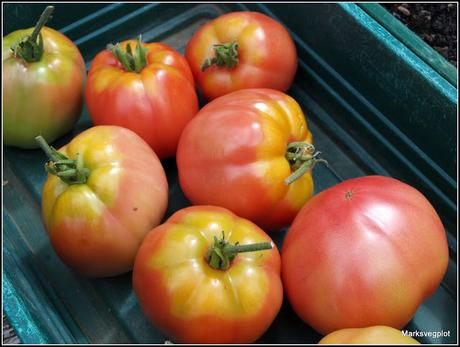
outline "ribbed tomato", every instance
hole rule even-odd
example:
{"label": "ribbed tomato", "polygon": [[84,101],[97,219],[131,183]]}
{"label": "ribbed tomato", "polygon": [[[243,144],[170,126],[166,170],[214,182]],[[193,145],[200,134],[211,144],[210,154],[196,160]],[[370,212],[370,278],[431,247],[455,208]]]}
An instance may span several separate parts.
{"label": "ribbed tomato", "polygon": [[198,102],[192,73],[186,60],[174,49],[164,44],[158,43],[142,43],[139,37],[137,42],[133,40],[125,41],[99,53],[93,60],[89,71],[86,92],[86,100],[89,113],[94,124],[99,125],[115,125],[122,126],[134,131],[150,145],[160,159],[175,155],[178,141],[184,127],[198,111]]}
{"label": "ribbed tomato", "polygon": [[56,253],[66,264],[82,274],[97,277],[114,276],[128,271],[132,268],[137,250],[147,232],[160,223],[167,206],[168,196],[168,186],[165,173],[156,155],[142,139],[130,130],[115,126],[96,126],[81,133],[58,151],[51,148],[41,139],[40,144],[47,154],[50,160],[47,166],[50,173],[43,188],[42,199],[42,211],[44,224]]}
{"label": "ribbed tomato", "polygon": [[268,235],[255,225],[247,220],[238,217],[226,209],[210,206],[194,206],[177,211],[163,224],[152,230],[145,238],[137,255],[133,272],[133,286],[142,309],[155,325],[176,343],[252,343],[266,331],[279,311],[282,302],[283,294],[280,272],[280,257],[277,249]]}
{"label": "ribbed tomato", "polygon": [[184,131],[178,147],[177,160],[180,184],[186,196],[193,204],[222,206],[229,209],[240,216],[249,219],[269,231],[289,224],[303,205],[313,195],[313,181],[310,170],[317,160],[312,143],[312,135],[309,130],[302,110],[295,100],[282,92],[268,89],[246,89],[223,96],[207,104],[189,124]]}

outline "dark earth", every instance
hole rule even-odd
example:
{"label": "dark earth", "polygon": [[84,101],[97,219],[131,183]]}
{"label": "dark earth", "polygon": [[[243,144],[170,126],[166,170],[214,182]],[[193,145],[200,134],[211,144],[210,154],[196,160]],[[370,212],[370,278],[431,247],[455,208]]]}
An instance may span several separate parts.
{"label": "dark earth", "polygon": [[426,42],[454,65],[457,66],[457,4],[453,3],[446,3],[442,4],[438,3],[381,3],[385,8]]}
{"label": "dark earth", "polygon": [[[455,66],[457,66],[457,4],[453,3],[446,4],[428,3],[381,3],[384,7],[419,36],[427,43],[447,59]],[[3,318],[3,344],[12,344],[21,343],[4,315]]]}

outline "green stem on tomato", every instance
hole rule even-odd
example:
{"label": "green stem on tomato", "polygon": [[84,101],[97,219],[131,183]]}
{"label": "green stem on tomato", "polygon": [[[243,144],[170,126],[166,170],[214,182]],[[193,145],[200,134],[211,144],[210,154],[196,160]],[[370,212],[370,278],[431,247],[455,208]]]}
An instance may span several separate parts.
{"label": "green stem on tomato", "polygon": [[44,165],[47,172],[60,178],[64,182],[69,185],[76,184],[82,184],[86,183],[90,174],[90,170],[84,166],[82,154],[78,153],[75,160],[70,159],[49,145],[42,136],[37,136],[35,139],[41,148],[50,160]]}
{"label": "green stem on tomato", "polygon": [[46,23],[50,17],[54,9],[54,6],[47,6],[41,15],[35,26],[33,31],[31,35],[27,35],[18,41],[13,44],[10,49],[13,51],[14,56],[22,58],[25,62],[35,62],[40,61],[44,53],[44,49],[43,38],[41,34],[41,30]]}
{"label": "green stem on tomato", "polygon": [[238,54],[238,44],[236,40],[230,42],[222,44],[216,44],[212,46],[215,52],[215,56],[212,58],[207,58],[202,65],[201,70],[204,71],[211,66],[215,65],[222,68],[222,67],[231,69],[235,67],[239,63]]}
{"label": "green stem on tomato", "polygon": [[321,152],[315,152],[315,147],[311,144],[304,142],[292,142],[288,144],[285,156],[289,163],[293,172],[284,180],[285,186],[290,184],[301,177],[307,172],[312,170],[317,163],[323,163],[328,165],[327,161],[323,159],[318,158]]}
{"label": "green stem on tomato", "polygon": [[142,39],[140,34],[137,39],[136,47],[133,52],[133,50],[129,42],[127,45],[125,51],[123,51],[119,44],[113,45],[111,44],[107,45],[107,49],[110,50],[121,64],[125,70],[125,71],[139,73],[147,65],[147,61],[146,57],[147,49],[142,46]]}
{"label": "green stem on tomato", "polygon": [[214,236],[213,244],[208,250],[205,257],[207,262],[212,268],[220,270],[225,270],[229,268],[233,259],[235,258],[238,253],[247,252],[251,252],[270,249],[274,247],[271,242],[256,243],[252,244],[240,245],[237,243],[233,245],[228,242],[225,238],[224,230],[222,232],[222,238],[220,239]]}

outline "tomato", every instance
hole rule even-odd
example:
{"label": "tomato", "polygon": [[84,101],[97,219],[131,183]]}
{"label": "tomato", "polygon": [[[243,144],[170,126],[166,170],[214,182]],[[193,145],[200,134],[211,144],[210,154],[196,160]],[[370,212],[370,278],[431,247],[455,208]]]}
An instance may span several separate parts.
{"label": "tomato", "polygon": [[168,194],[168,186],[165,173],[157,156],[143,140],[130,130],[114,126],[97,126],[82,132],[58,151],[51,148],[41,139],[40,144],[50,158],[47,169],[50,173],[44,185],[42,195],[42,214],[45,227],[55,251],[63,262],[84,275],[95,277],[104,277],[117,275],[131,270],[138,248],[147,232],[160,223],[167,206]]}
{"label": "tomato", "polygon": [[[312,136],[307,126],[302,110],[295,100],[282,92],[266,89],[249,89],[239,91],[220,97],[207,104],[189,124],[184,131],[178,147],[177,160],[180,184],[184,193],[193,204],[222,206],[229,209],[240,216],[251,220],[264,228],[272,230],[289,224],[303,205],[313,194],[313,182],[310,170],[317,160],[313,153]],[[285,181],[295,171],[295,177],[302,176],[295,180],[291,177]]]}
{"label": "tomato", "polygon": [[37,35],[33,35],[34,28],[14,31],[3,38],[3,138],[4,144],[26,149],[38,147],[34,137],[41,135],[48,141],[52,142],[69,131],[78,119],[82,110],[84,81],[86,73],[83,59],[77,47],[64,35],[48,27],[42,27],[52,11],[53,7],[48,7],[43,14],[35,29]]}
{"label": "tomato", "polygon": [[399,330],[385,326],[371,326],[373,327],[343,329],[331,333],[319,341],[319,344],[384,344],[388,345],[393,344],[420,344],[418,341],[409,336],[404,336],[401,330]]}
{"label": "tomato", "polygon": [[297,57],[295,45],[288,31],[278,22],[262,13],[254,12],[232,12],[221,16],[203,25],[193,36],[187,45],[185,55],[191,67],[196,80],[205,98],[210,100],[237,90],[249,88],[269,88],[284,91],[288,90],[292,83],[297,69]]}
{"label": "tomato", "polygon": [[252,223],[222,208],[209,206],[194,206],[180,210],[172,215],[165,223],[152,230],[145,238],[136,257],[133,273],[133,287],[142,309],[151,321],[175,342],[188,343],[249,343],[254,341],[265,332],[279,311],[282,301],[282,285],[280,277],[280,257],[277,249],[268,235]]}
{"label": "tomato", "polygon": [[442,222],[434,209],[426,198],[414,188],[393,178],[378,176],[366,176],[347,180],[324,191],[312,198],[303,208],[295,219],[284,240],[282,252],[282,276],[287,296],[294,310],[307,323],[322,334],[345,328],[358,328],[379,325],[401,328],[412,318],[420,304],[437,289],[446,271],[449,257],[446,237]]}
{"label": "tomato", "polygon": [[117,125],[131,129],[144,139],[161,159],[175,155],[178,141],[183,128],[198,111],[198,101],[194,85],[193,76],[186,60],[174,49],[164,44],[158,43],[141,43],[140,36],[137,41],[129,40],[101,52],[92,61],[88,76],[86,91],[86,100],[89,113],[94,124],[99,125]]}

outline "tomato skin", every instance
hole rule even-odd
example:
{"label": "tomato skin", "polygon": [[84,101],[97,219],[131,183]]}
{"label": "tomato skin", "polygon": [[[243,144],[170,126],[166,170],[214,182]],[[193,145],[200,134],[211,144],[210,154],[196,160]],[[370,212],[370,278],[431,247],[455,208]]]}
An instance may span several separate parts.
{"label": "tomato skin", "polygon": [[400,330],[385,326],[371,326],[373,327],[344,329],[332,332],[320,340],[318,344],[387,344],[385,345],[394,344],[420,344],[418,341],[409,336],[404,336]]}
{"label": "tomato skin", "polygon": [[165,223],[152,230],[145,238],[137,255],[133,271],[133,287],[142,309],[149,319],[175,342],[180,343],[252,343],[265,332],[276,316],[282,303],[283,291],[280,276],[280,257],[276,246],[268,250],[238,254],[227,270],[216,270],[206,262],[205,255],[213,240],[213,236],[221,238],[223,229],[231,243],[238,241],[243,244],[271,241],[270,237],[252,223],[235,215],[226,209],[210,206],[193,206],[181,210],[172,215]]}
{"label": "tomato skin", "polygon": [[295,100],[282,92],[266,89],[248,89],[231,93],[214,100],[206,105],[189,124],[184,131],[180,140],[176,157],[181,188],[189,200],[196,205],[212,205],[225,207],[240,216],[250,220],[267,230],[273,230],[289,224],[303,205],[313,194],[313,181],[310,171],[289,185],[285,185],[284,181],[291,173],[289,162],[284,156],[288,143],[296,141],[311,142],[312,136],[308,128],[302,111]]}
{"label": "tomato skin", "polygon": [[445,232],[441,221],[435,210],[424,196],[414,188],[393,178],[378,176],[366,176],[345,181],[322,192],[310,200],[298,214],[284,240],[282,252],[282,276],[287,296],[296,313],[308,324],[322,334],[345,328],[357,328],[379,325],[401,328],[412,318],[421,303],[437,289],[446,271],[448,262],[448,247]]}
{"label": "tomato skin", "polygon": [[[147,66],[139,73],[125,71],[121,64],[114,56],[112,52],[105,50],[99,53],[92,62],[88,75],[88,81],[86,89],[86,100],[89,113],[94,124],[99,125],[116,125],[125,127],[135,132],[145,140],[152,148],[160,159],[175,155],[178,141],[184,127],[198,111],[198,101],[194,85],[194,79],[187,62],[176,50],[164,44],[158,43],[143,43],[142,47],[147,48]],[[136,41],[128,40],[119,44],[124,49],[129,42],[132,47],[136,47]]]}
{"label": "tomato skin", "polygon": [[159,224],[167,207],[168,195],[168,186],[165,173],[156,155],[142,139],[128,129],[114,126],[96,126],[81,133],[59,150],[70,158],[75,159],[77,153],[82,153],[84,165],[92,172],[85,184],[67,185],[56,176],[49,174],[42,191],[42,213],[44,224],[53,247],[61,260],[79,273],[92,277],[103,277],[114,276],[131,270],[137,250],[145,234],[153,227]]}
{"label": "tomato skin", "polygon": [[[269,88],[284,91],[288,90],[292,83],[297,69],[297,55],[295,45],[288,31],[277,21],[261,13],[244,11],[225,14],[203,25],[193,36],[187,45],[185,53],[186,58],[190,65],[196,80],[204,96],[209,100],[241,89],[252,88]],[[202,72],[201,67],[205,59],[214,57],[213,44],[221,44],[237,40],[238,46],[238,56],[239,62],[236,67],[231,68],[212,66]]]}
{"label": "tomato skin", "polygon": [[44,52],[40,61],[27,63],[18,57],[14,57],[11,47],[13,43],[32,33],[33,28],[14,31],[3,38],[3,124],[4,128],[3,137],[4,144],[25,149],[38,148],[35,137],[41,134],[48,142],[52,142],[69,131],[77,121],[81,113],[83,102],[83,91],[86,73],[83,59],[77,47],[64,35],[48,27],[42,27],[41,32],[44,42]]}

